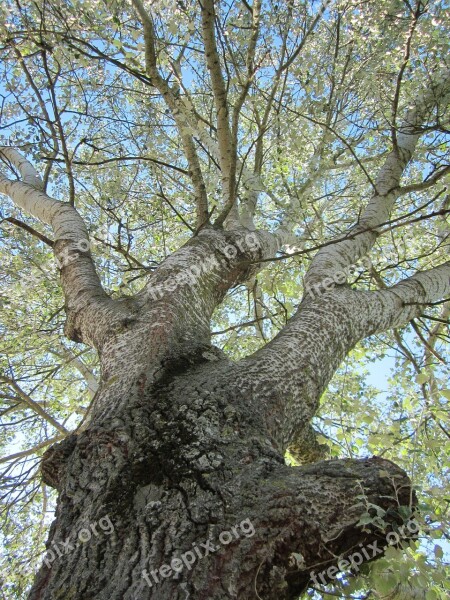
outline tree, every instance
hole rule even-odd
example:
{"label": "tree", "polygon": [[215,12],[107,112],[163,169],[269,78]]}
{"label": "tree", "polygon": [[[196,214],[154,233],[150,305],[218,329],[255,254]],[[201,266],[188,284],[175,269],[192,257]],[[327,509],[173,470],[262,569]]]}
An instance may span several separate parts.
{"label": "tree", "polygon": [[[2,4],[3,105],[0,192],[8,197],[5,242],[7,283],[12,286],[16,316],[5,316],[8,332],[16,330],[20,311],[40,316],[41,326],[27,329],[29,339],[7,337],[3,380],[6,424],[13,433],[24,423],[35,444],[3,459],[15,483],[5,509],[10,510],[30,481],[16,466],[43,452],[41,471],[44,484],[58,490],[57,516],[50,530],[47,555],[29,594],[30,599],[296,598],[315,583],[312,574],[322,572],[318,585],[334,582],[341,563],[359,549],[381,549],[362,556],[365,563],[379,557],[389,544],[388,535],[403,529],[405,542],[415,537],[417,530],[405,529],[418,501],[406,472],[388,459],[327,457],[326,426],[319,440],[312,424],[322,397],[343,361],[370,336],[390,334],[416,374],[423,397],[419,422],[408,423],[378,452],[396,457],[395,446],[430,431],[448,445],[442,376],[440,341],[449,312],[450,264],[445,258],[448,245],[448,109],[450,86],[442,2],[307,2],[121,2],[44,0]],[[222,336],[240,329],[245,308],[245,289],[254,312],[239,348],[225,352],[211,342],[211,321],[221,325]],[[16,279],[28,263],[43,272],[42,290],[28,303],[28,282],[18,289],[27,294],[20,304]],[[60,370],[86,378],[92,399],[87,410],[75,383],[66,386]],[[416,594],[396,577],[382,575],[379,593]],[[410,322],[424,344],[423,362],[402,336]],[[63,300],[50,275],[50,253],[57,259]],[[413,320],[425,315],[437,324],[427,331]],[[63,301],[65,312],[64,336],[74,344],[59,340]],[[348,591],[359,567],[349,560]],[[377,261],[377,251],[389,256],[387,267]],[[73,409],[84,416],[79,424],[69,418]],[[397,403],[399,418],[405,420],[405,407]],[[287,449],[296,466],[284,463]],[[30,340],[35,359],[26,359]]]}

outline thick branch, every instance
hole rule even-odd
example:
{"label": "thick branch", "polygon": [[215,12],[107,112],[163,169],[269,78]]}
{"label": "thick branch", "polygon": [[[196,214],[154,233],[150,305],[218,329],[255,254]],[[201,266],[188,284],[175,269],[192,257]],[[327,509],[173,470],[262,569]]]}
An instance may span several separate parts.
{"label": "thick branch", "polygon": [[97,307],[105,305],[109,299],[102,287],[91,257],[89,237],[84,221],[73,207],[50,197],[41,190],[42,183],[33,166],[14,149],[2,147],[0,152],[20,171],[23,181],[12,181],[0,175],[0,192],[9,196],[17,206],[53,229],[54,237],[53,249],[61,270],[61,281],[65,296],[68,319],[66,327],[66,334],[74,339],[95,345],[98,341],[92,334],[89,327],[84,327],[77,317],[88,305]]}
{"label": "thick branch", "polygon": [[249,263],[259,263],[258,259],[262,258],[279,249],[279,243],[276,237],[268,232],[251,232],[243,228],[228,232],[205,226],[199,234],[170,256],[150,275],[146,287],[139,296],[147,302],[165,297],[170,301],[169,296],[173,296],[173,291],[177,288],[178,302],[187,307],[194,300],[197,313],[201,305],[206,309],[201,313],[206,320],[222,299],[226,291],[238,283],[242,283],[248,280],[251,274],[257,272],[261,267]]}
{"label": "thick branch", "polygon": [[[259,597],[268,600],[295,600],[310,586],[314,585],[314,578],[321,574],[329,581],[327,570],[334,566],[333,575],[345,568],[349,569],[353,554],[353,566],[381,557],[390,540],[389,534],[405,524],[400,508],[411,510],[411,485],[406,473],[389,461],[375,457],[361,460],[333,460],[296,468],[280,467],[270,475],[260,478],[258,472],[235,484],[239,491],[239,515],[244,514],[253,523],[255,532],[250,548],[235,551],[229,563],[222,566],[222,578],[233,580],[231,571],[243,573],[237,585],[237,597],[248,598],[245,590],[255,589]],[[382,528],[358,525],[360,518],[368,513],[369,505],[378,506],[385,523]],[[410,528],[404,526],[398,539],[407,540],[414,537],[419,527],[409,520]],[[250,567],[249,557],[256,554],[259,565],[256,577]],[[237,567],[244,560],[247,569]]]}
{"label": "thick branch", "polygon": [[404,325],[423,312],[423,305],[450,296],[450,262],[425,272],[420,272],[390,288],[374,292],[361,292],[352,290],[346,286],[339,286],[329,291],[318,288],[310,290],[297,312],[275,338],[265,347],[239,363],[243,375],[242,386],[261,386],[265,391],[263,403],[269,429],[273,438],[279,445],[280,451],[284,451],[292,441],[308,437],[302,433],[316,412],[322,394],[343,359],[358,342],[375,333]]}
{"label": "thick branch", "polygon": [[450,261],[427,271],[419,272],[407,279],[401,281],[393,287],[375,292],[360,292],[367,296],[374,307],[378,304],[379,321],[372,321],[372,333],[406,325],[409,321],[422,313],[425,305],[433,303],[449,296],[450,292]]}

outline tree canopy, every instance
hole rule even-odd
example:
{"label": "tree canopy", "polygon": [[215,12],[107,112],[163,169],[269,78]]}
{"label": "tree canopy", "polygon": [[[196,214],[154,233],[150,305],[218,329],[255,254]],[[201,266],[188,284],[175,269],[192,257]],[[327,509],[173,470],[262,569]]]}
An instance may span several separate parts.
{"label": "tree canopy", "polygon": [[[271,232],[276,243],[249,282],[231,289],[213,317],[213,342],[233,358],[244,357],[272,340],[296,310],[303,294],[321,295],[323,278],[329,275],[333,285],[346,281],[357,290],[382,290],[418,273],[445,265],[448,259],[450,211],[448,5],[446,0],[315,1],[109,0],[5,0],[0,7],[0,144],[3,148],[0,179],[25,179],[13,147],[37,169],[47,194],[76,208],[87,227],[92,255],[104,288],[114,298],[126,299],[140,291],[161,262],[206,226],[231,228],[235,225]],[[363,566],[361,577],[344,579],[315,597],[389,598],[400,591],[408,598],[445,599],[448,593],[448,550],[450,425],[447,345],[450,305],[448,297],[422,303],[419,318],[362,341],[347,357],[324,394],[314,425],[332,457],[384,456],[404,467],[419,493],[422,535],[402,553],[392,549],[372,566]],[[64,298],[58,280],[58,268],[71,260],[70,254],[53,257],[55,232],[44,220],[15,205],[1,187],[1,423],[2,471],[0,505],[5,548],[1,555],[4,598],[22,598],[41,554],[55,495],[40,479],[39,459],[48,446],[74,430],[84,416],[97,389],[99,374],[98,358],[92,348],[64,339]],[[334,262],[333,252],[339,245],[346,260]],[[322,277],[307,280],[311,262]],[[414,139],[413,148],[405,147],[405,134]],[[383,517],[370,512],[367,522]]]}

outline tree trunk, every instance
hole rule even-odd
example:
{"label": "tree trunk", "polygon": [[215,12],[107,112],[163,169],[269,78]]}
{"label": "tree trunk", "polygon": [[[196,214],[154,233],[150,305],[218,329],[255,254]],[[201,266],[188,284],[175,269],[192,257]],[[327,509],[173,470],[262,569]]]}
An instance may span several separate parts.
{"label": "tree trunk", "polygon": [[[72,435],[46,452],[42,465],[43,481],[59,490],[56,519],[49,534],[48,553],[29,596],[30,600],[173,599],[219,600],[229,598],[295,599],[307,586],[312,574],[324,571],[362,545],[378,544],[380,554],[390,525],[404,521],[398,508],[415,504],[406,474],[389,461],[378,459],[325,461],[294,468],[284,464],[284,453],[291,443],[302,459],[316,460],[321,454],[309,424],[325,387],[344,356],[363,336],[410,319],[418,308],[404,303],[422,286],[414,282],[378,294],[354,292],[346,284],[304,299],[297,314],[272,342],[251,356],[234,363],[210,343],[210,318],[229,287],[252,276],[255,261],[277,250],[272,235],[244,230],[227,232],[206,228],[159,266],[142,292],[133,298],[108,303],[86,304],[83,310],[68,312],[72,337],[94,340],[101,360],[101,382],[87,420]],[[386,512],[384,529],[357,525],[370,505],[380,505]],[[78,268],[71,260],[67,269]]]}
{"label": "tree trunk", "polygon": [[[284,454],[289,445],[304,462],[316,460],[322,455],[310,425],[322,394],[338,366],[358,341],[376,332],[403,325],[420,312],[422,304],[445,296],[449,288],[448,263],[417,275],[381,292],[358,292],[346,285],[314,280],[293,318],[267,346],[234,364],[210,342],[210,317],[229,289],[254,277],[265,258],[273,257],[282,242],[276,234],[239,228],[229,231],[207,225],[151,273],[143,290],[134,297],[114,300],[105,293],[92,263],[83,223],[72,207],[58,203],[29,183],[5,181],[3,185],[19,205],[53,227],[66,304],[68,337],[94,346],[100,357],[101,381],[87,417],[76,432],[46,452],[42,465],[43,481],[59,490],[57,513],[48,541],[48,554],[30,592],[29,600],[174,599],[295,599],[318,571],[322,583],[333,577],[338,563],[361,545],[362,560],[371,560],[381,554],[389,528],[404,521],[402,507],[411,508],[415,501],[406,474],[390,462],[379,459],[323,461],[296,468],[284,465]],[[359,526],[361,516],[376,505],[385,510],[383,526]],[[16,153],[6,150],[27,181],[34,174],[33,168]]]}
{"label": "tree trunk", "polygon": [[[284,465],[283,450],[268,433],[269,429],[261,407],[266,396],[264,381],[249,391],[247,375],[241,364],[230,363],[215,347],[205,347],[167,362],[164,368],[150,385],[143,377],[122,387],[122,409],[114,405],[93,417],[88,427],[48,451],[43,462],[44,479],[60,491],[56,520],[50,532],[47,557],[30,594],[30,600],[147,599],[194,599],[257,598],[296,598],[306,586],[312,569],[323,571],[358,545],[384,539],[385,533],[364,532],[356,526],[366,501],[390,510],[390,521],[400,520],[395,509],[410,502],[408,479],[394,464],[380,459],[331,461],[295,468]],[[109,392],[105,383],[98,393],[97,403],[104,407],[100,396]]]}
{"label": "tree trunk", "polygon": [[[90,253],[88,228],[73,206],[49,197],[33,166],[13,148],[0,146],[0,154],[20,173],[21,181],[0,175],[0,192],[11,197],[17,206],[52,228],[54,239],[49,240],[60,266],[67,318],[65,333],[72,340],[88,344],[100,354],[101,381],[88,416],[76,432],[46,452],[42,465],[43,480],[59,490],[57,513],[48,541],[48,553],[30,594],[30,600],[201,599],[254,598],[285,600],[297,598],[319,571],[322,583],[333,577],[333,568],[359,548],[365,561],[378,558],[390,527],[403,523],[404,507],[411,509],[416,501],[405,473],[388,461],[379,459],[322,461],[294,468],[284,464],[284,453],[290,445],[305,463],[322,456],[310,425],[322,394],[343,358],[359,341],[375,333],[403,325],[421,313],[424,305],[446,298],[450,292],[450,261],[379,291],[356,291],[346,284],[346,269],[370,250],[401,194],[427,188],[433,176],[416,186],[401,187],[401,178],[424,131],[431,131],[429,115],[450,98],[450,74],[446,69],[418,95],[393,137],[393,146],[372,184],[373,194],[354,227],[323,244],[310,264],[304,283],[305,295],[295,315],[267,346],[235,364],[210,344],[210,318],[231,287],[250,280],[291,237],[294,220],[289,209],[276,231],[250,231],[260,191],[262,142],[278,80],[261,126],[254,172],[239,162],[237,149],[239,110],[231,128],[228,101],[215,38],[214,2],[205,1],[202,8],[203,43],[216,112],[217,142],[209,135],[207,122],[198,117],[186,91],[177,95],[160,73],[153,21],[140,0],[133,0],[144,34],[147,83],[157,88],[172,112],[187,159],[197,202],[197,228],[192,238],[148,275],[144,289],[132,298],[113,299],[103,288]],[[198,138],[220,166],[223,203],[214,225],[194,139]],[[360,526],[360,518],[372,507],[382,507],[385,522]],[[248,195],[241,215],[237,201],[236,170]],[[296,59],[296,52],[277,70],[276,79]],[[434,175],[434,183],[446,172],[444,168]],[[254,74],[250,68],[248,86]]]}

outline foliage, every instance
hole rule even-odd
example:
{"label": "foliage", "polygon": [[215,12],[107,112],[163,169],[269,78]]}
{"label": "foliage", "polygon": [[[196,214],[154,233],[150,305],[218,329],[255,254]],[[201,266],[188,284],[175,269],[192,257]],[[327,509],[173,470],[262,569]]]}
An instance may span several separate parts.
{"label": "foliage", "polygon": [[[371,193],[374,177],[391,145],[400,119],[442,65],[448,65],[448,2],[339,0],[322,6],[316,1],[262,1],[257,43],[253,57],[248,50],[255,27],[247,1],[217,2],[216,36],[225,74],[230,110],[237,120],[238,181],[246,168],[260,176],[264,186],[255,217],[255,225],[290,228],[291,241],[250,284],[232,290],[214,316],[212,340],[234,358],[248,354],[273,337],[293,313],[303,294],[303,278],[315,247],[348,228]],[[41,170],[52,196],[73,203],[87,223],[105,287],[116,296],[136,293],[148,273],[196,231],[196,194],[174,114],[145,68],[144,30],[131,3],[115,0],[41,0],[21,3],[5,0],[0,7],[1,104],[0,143],[21,148]],[[401,554],[393,550],[357,577],[346,576],[328,591],[343,597],[388,598],[407,580],[427,600],[447,597],[450,433],[448,367],[444,352],[449,303],[427,307],[424,316],[404,329],[368,339],[358,346],[334,378],[323,398],[316,425],[333,456],[381,455],[396,461],[409,473],[419,494],[423,532],[420,542]],[[0,442],[4,456],[31,451],[3,463],[2,494],[4,597],[23,598],[28,562],[40,555],[53,505],[53,494],[39,483],[38,460],[52,439],[76,428],[89,404],[99,371],[95,354],[63,339],[64,301],[57,284],[57,269],[47,242],[52,232],[2,198],[0,251],[2,256],[2,393]],[[443,107],[428,120],[436,123],[422,138],[401,185],[417,187],[403,194],[370,256],[372,269],[356,266],[350,283],[359,289],[379,289],[415,272],[442,263],[448,251],[448,114]],[[198,129],[189,124],[198,154],[211,210],[216,217],[222,209],[216,155],[204,141],[205,131],[215,139],[212,87],[205,59],[198,4],[192,0],[159,0],[149,4],[156,34],[155,48],[160,76],[194,117]],[[36,412],[29,398],[59,424],[60,429]],[[248,189],[239,186],[239,199],[244,205]],[[332,598],[321,590],[315,597]]]}

